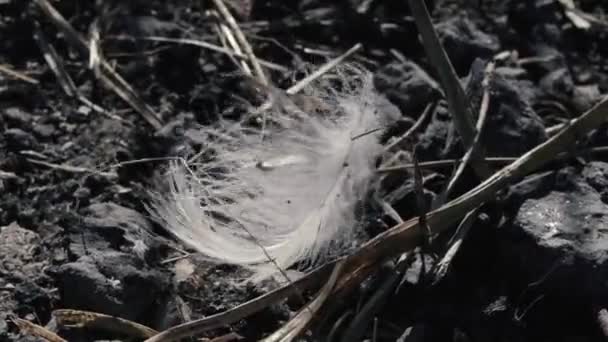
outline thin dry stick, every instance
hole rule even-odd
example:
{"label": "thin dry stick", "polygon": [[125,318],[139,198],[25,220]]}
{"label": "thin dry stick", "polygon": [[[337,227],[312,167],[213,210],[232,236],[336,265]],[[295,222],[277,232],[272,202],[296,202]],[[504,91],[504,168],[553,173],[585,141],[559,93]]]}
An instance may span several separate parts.
{"label": "thin dry stick", "polygon": [[57,80],[62,88],[65,94],[72,98],[76,93],[77,89],[73,81],[65,69],[62,62],[53,46],[48,41],[40,29],[38,23],[35,23],[34,32],[34,39],[43,54],[43,57],[51,70],[55,75]]}
{"label": "thin dry stick", "polygon": [[481,138],[485,124],[490,101],[490,87],[489,83],[494,69],[494,63],[491,62],[486,66],[484,78],[482,82],[483,92],[476,128],[476,133],[475,138],[462,159],[462,162],[458,165],[456,170],[443,191],[433,202],[433,208],[436,208],[445,203],[464,171],[470,160],[472,155],[479,149]]}
{"label": "thin dry stick", "polygon": [[33,323],[29,321],[18,318],[13,318],[12,320],[22,333],[29,335],[38,337],[50,342],[69,342],[56,334],[45,328],[39,325]]}
{"label": "thin dry stick", "polygon": [[565,127],[568,124],[560,123],[546,128],[545,130],[548,135],[551,136],[555,134]]}
{"label": "thin dry stick", "polygon": [[[229,27],[222,23],[217,23],[218,32],[230,46],[235,52],[235,53],[242,54],[242,50],[237,41]],[[252,70],[251,69],[245,60],[241,60],[240,65],[243,71],[246,75],[253,76]],[[239,62],[235,60],[235,63],[239,64]]]}
{"label": "thin dry stick", "polygon": [[34,38],[43,53],[43,57],[51,70],[55,75],[57,80],[68,97],[74,97],[91,109],[96,112],[116,120],[129,124],[129,122],[118,116],[108,112],[103,108],[93,103],[84,96],[75,85],[72,79],[66,70],[61,59],[52,45],[48,41],[36,23],[34,34]]}
{"label": "thin dry stick", "polygon": [[[248,60],[248,58],[245,54],[236,52],[232,50],[200,40],[191,39],[183,38],[176,38],[153,36],[149,36],[145,37],[130,37],[127,39],[135,39],[149,41],[160,42],[189,45],[195,46],[232,56],[242,60]],[[261,65],[274,70],[282,72],[286,72],[289,70],[287,68],[278,64],[267,61],[262,59],[258,59]]]}
{"label": "thin dry stick", "polygon": [[0,64],[0,73],[4,73],[4,74],[9,76],[26,82],[35,85],[39,84],[39,81],[26,75],[25,73],[14,70],[8,66],[4,64]]}
{"label": "thin dry stick", "polygon": [[[424,48],[431,63],[436,69],[446,95],[449,107],[453,117],[455,126],[458,131],[465,149],[473,144],[475,137],[475,129],[471,121],[471,116],[470,105],[466,97],[464,90],[448,57],[440,42],[431,20],[428,10],[425,4],[424,0],[408,0],[409,5],[421,36],[422,36]],[[483,150],[480,149],[472,154],[472,165],[477,175],[482,179],[487,178],[491,173],[490,169],[483,159]]]}
{"label": "thin dry stick", "polygon": [[432,232],[427,222],[427,216],[428,208],[425,196],[424,195],[424,186],[422,173],[418,163],[418,159],[416,150],[416,146],[413,147],[412,157],[414,165],[414,187],[416,198],[416,203],[419,216],[419,222],[420,226],[424,228],[427,233],[427,241],[430,241],[432,238]]}
{"label": "thin dry stick", "polygon": [[[485,124],[490,101],[490,79],[494,70],[494,62],[489,62],[485,69],[485,74],[482,82],[483,94],[476,127],[477,131],[474,141],[462,159],[462,163],[459,164],[454,175],[450,180],[442,193],[433,202],[433,207],[436,208],[444,204],[459,178],[464,172],[464,170],[474,151],[479,145]],[[453,238],[448,243],[448,248],[440,262],[434,267],[433,274],[435,284],[442,280],[447,273],[449,267],[453,259],[459,250],[461,245],[473,224],[477,213],[481,205],[467,213],[461,222]]]}
{"label": "thin dry stick", "polygon": [[65,327],[72,327],[96,329],[107,332],[116,333],[140,339],[145,338],[149,338],[157,334],[157,331],[144,325],[121,318],[89,311],[64,309],[53,311],[53,315],[56,319],[59,325]]}
{"label": "thin dry stick", "polygon": [[308,84],[335,67],[341,63],[347,58],[362,48],[362,43],[357,43],[343,54],[331,60],[322,66],[313,73],[309,75],[292,86],[286,90],[286,93],[292,95],[297,93],[304,89]]}
{"label": "thin dry stick", "polygon": [[433,271],[433,283],[436,284],[444,278],[448,271],[452,261],[456,255],[474,222],[480,206],[468,212],[459,225],[454,235],[451,239],[448,244],[449,247],[440,261],[438,262]]}
{"label": "thin dry stick", "polygon": [[[420,162],[419,165],[422,168],[441,168],[450,167],[463,161],[460,159],[446,159],[444,160],[438,160],[434,161]],[[378,168],[377,173],[399,172],[405,170],[409,170],[414,168],[414,163],[407,163],[409,164],[404,164]],[[517,160],[517,158],[511,157],[490,157],[483,159],[488,163],[496,165],[502,165],[509,164]],[[604,154],[608,151],[608,147],[604,146],[602,147],[594,147],[583,151],[592,154]],[[559,159],[568,158],[571,154],[564,152],[557,154],[554,159],[559,160]]]}
{"label": "thin dry stick", "polygon": [[[128,83],[104,60],[101,60],[101,67],[100,80],[139,113],[154,128],[158,130],[162,127],[162,122],[160,116],[155,112],[142,100]],[[68,41],[84,55],[88,57],[90,53],[87,42],[57,10],[46,0],[34,0],[34,1],[51,22],[63,33]]]}
{"label": "thin dry stick", "polygon": [[406,141],[413,133],[417,131],[428,118],[435,110],[438,104],[438,101],[433,101],[426,106],[423,112],[411,128],[407,131],[399,138],[395,139],[384,148],[385,151],[389,151],[393,150],[396,146],[400,145],[404,141]]}
{"label": "thin dry stick", "polygon": [[[419,166],[422,168],[428,168],[432,169],[452,167],[456,164],[462,163],[462,159],[444,159],[442,160],[429,161],[423,162],[419,162]],[[390,166],[382,166],[375,170],[379,173],[400,172],[406,170],[410,170],[414,168],[414,163],[406,163],[402,164]],[[514,157],[487,157],[483,159],[486,163],[490,163],[496,165],[503,165],[508,164],[518,159]]]}
{"label": "thin dry stick", "polygon": [[87,173],[99,175],[105,177],[109,179],[115,179],[119,176],[114,172],[103,172],[87,168],[68,165],[56,164],[29,158],[25,159],[30,163],[47,167],[53,169],[73,173]]}
{"label": "thin dry stick", "polygon": [[383,210],[387,215],[398,223],[402,223],[405,222],[401,216],[399,214],[388,202],[383,199],[379,198],[376,199],[376,200]]}
{"label": "thin dry stick", "polygon": [[220,13],[223,17],[227,24],[233,32],[236,38],[247,56],[249,60],[252,65],[254,72],[259,81],[263,84],[268,85],[268,80],[264,72],[261,67],[259,62],[254,54],[251,46],[234,18],[222,0],[212,0]]}
{"label": "thin dry stick", "polygon": [[108,111],[102,107],[94,103],[87,98],[77,89],[76,90],[77,92],[76,97],[80,102],[95,112],[101,114],[110,118],[121,122],[126,125],[132,126],[133,123],[119,116]]}
{"label": "thin dry stick", "polygon": [[[409,267],[408,252],[402,254],[396,262],[393,273],[383,281],[381,285],[375,290],[373,295],[367,300],[363,307],[357,314],[345,332],[342,338],[342,342],[359,340],[368,326],[371,319],[375,317],[377,313],[381,308],[386,298],[392,293],[399,283],[403,273]],[[422,175],[416,154],[416,147],[414,147],[412,156],[414,163],[414,173],[416,200],[419,213],[419,225],[425,228],[427,241],[431,240],[432,234],[426,222],[427,204],[424,196]]]}

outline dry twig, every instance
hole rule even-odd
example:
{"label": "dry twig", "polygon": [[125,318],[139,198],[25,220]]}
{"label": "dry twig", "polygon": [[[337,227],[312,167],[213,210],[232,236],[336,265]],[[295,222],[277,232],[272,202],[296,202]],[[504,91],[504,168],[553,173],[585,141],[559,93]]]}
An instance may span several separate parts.
{"label": "dry twig", "polygon": [[9,76],[26,82],[35,85],[39,84],[39,81],[26,75],[25,73],[17,71],[4,64],[0,64],[0,73],[2,73]]}
{"label": "dry twig", "polygon": [[58,82],[67,96],[72,97],[77,93],[77,89],[73,81],[67,72],[62,62],[53,46],[48,41],[43,33],[40,29],[38,23],[35,23],[34,32],[34,39],[38,45],[43,54],[43,57],[51,70],[55,75]]}
{"label": "dry twig", "polygon": [[134,338],[148,338],[157,334],[157,331],[141,324],[117,317],[93,312],[78,310],[70,310],[65,309],[53,311],[53,315],[56,319],[58,324],[64,327],[72,327],[96,329],[103,331],[122,334]]}
{"label": "dry twig", "polygon": [[286,90],[286,94],[292,95],[298,93],[313,81],[335,67],[341,63],[347,58],[362,48],[362,44],[358,43],[352,47],[344,53],[337,57],[329,61],[314,72],[298,82]]}
{"label": "dry twig", "polygon": [[460,248],[465,238],[476,219],[476,216],[480,207],[477,207],[466,214],[456,230],[456,232],[452,238],[448,243],[448,248],[441,260],[435,265],[433,272],[433,283],[437,283],[443,279],[447,273],[450,265]]}
{"label": "dry twig", "polygon": [[[161,117],[140,98],[130,85],[105,61],[101,59],[100,64],[100,70],[99,79],[125,101],[134,109],[154,128],[158,130],[162,127]],[[46,0],[34,0],[34,1],[51,22],[62,32],[67,40],[84,55],[88,57],[90,53],[88,43],[56,9]]]}
{"label": "dry twig", "polygon": [[254,73],[258,80],[265,85],[269,85],[268,80],[248,41],[232,15],[222,0],[213,0],[213,2],[224,19],[234,34],[236,39],[241,47],[244,51],[252,65]]}
{"label": "dry twig", "polygon": [[453,175],[440,195],[436,197],[433,204],[433,208],[437,208],[447,201],[458,180],[463,173],[471,158],[480,148],[480,143],[488,112],[490,99],[490,87],[489,83],[494,69],[494,63],[491,62],[486,66],[484,78],[482,82],[483,92],[476,128],[476,133],[474,139],[468,149],[455,171]]}
{"label": "dry twig", "polygon": [[438,104],[438,101],[433,101],[426,106],[423,112],[411,128],[407,131],[400,137],[395,139],[384,148],[385,151],[390,151],[403,142],[408,140],[413,133],[417,131],[428,118],[434,113],[436,108]]}
{"label": "dry twig", "polygon": [[21,331],[23,333],[29,335],[38,337],[50,342],[69,342],[56,334],[45,328],[39,325],[33,323],[29,321],[18,318],[13,318],[12,320],[15,324]]}
{"label": "dry twig", "polygon": [[30,158],[25,159],[30,163],[47,167],[53,169],[73,173],[86,173],[99,175],[105,177],[109,179],[115,179],[119,176],[114,172],[104,172],[86,168],[62,164],[56,164],[34,159]]}
{"label": "dry twig", "polygon": [[[462,159],[447,159],[443,160],[438,160],[434,161],[420,162],[419,165],[422,168],[442,168],[451,167],[462,162]],[[377,171],[379,173],[400,172],[404,170],[409,170],[414,168],[414,163],[403,164],[383,167],[378,168]],[[509,164],[517,160],[519,158],[511,157],[488,157],[483,160],[494,165],[504,165]],[[601,147],[593,147],[583,151],[585,152],[594,155],[604,154],[608,152],[608,146],[603,146]],[[565,151],[554,156],[553,160],[558,160],[567,158],[571,155]]]}
{"label": "dry twig", "polygon": [[[177,38],[154,36],[149,36],[145,37],[128,37],[128,39],[135,39],[149,41],[179,44],[190,45],[200,47],[208,50],[225,54],[243,60],[248,60],[247,55],[219,46],[200,40],[184,38]],[[262,59],[258,59],[261,65],[274,70],[282,72],[286,72],[289,70],[283,66]]]}

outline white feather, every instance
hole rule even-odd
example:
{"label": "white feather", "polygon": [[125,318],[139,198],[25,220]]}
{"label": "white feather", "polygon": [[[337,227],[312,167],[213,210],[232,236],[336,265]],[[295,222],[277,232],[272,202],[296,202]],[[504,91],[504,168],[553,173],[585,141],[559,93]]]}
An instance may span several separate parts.
{"label": "white feather", "polygon": [[150,209],[153,215],[176,237],[199,252],[218,262],[244,266],[253,270],[259,280],[277,271],[277,266],[284,269],[304,261],[309,265],[316,265],[332,252],[336,252],[351,244],[357,232],[356,208],[365,198],[374,174],[375,160],[381,151],[378,135],[379,129],[392,119],[396,110],[379,111],[378,107],[387,103],[373,90],[372,77],[368,73],[354,74],[350,73],[347,80],[341,79],[341,93],[326,84],[317,84],[308,89],[308,95],[322,101],[324,110],[320,113],[304,113],[292,105],[265,114],[270,123],[263,130],[241,123],[222,123],[200,131],[208,143],[206,160],[192,165],[174,163],[170,171],[171,192],[156,198]]}

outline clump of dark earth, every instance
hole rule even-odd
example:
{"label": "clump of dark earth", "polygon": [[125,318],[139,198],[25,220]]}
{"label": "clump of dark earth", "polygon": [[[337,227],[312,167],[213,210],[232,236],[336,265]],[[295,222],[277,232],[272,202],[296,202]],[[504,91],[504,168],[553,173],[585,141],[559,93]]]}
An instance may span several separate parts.
{"label": "clump of dark earth", "polygon": [[404,115],[412,117],[418,117],[429,103],[438,99],[441,93],[440,86],[418,65],[412,61],[408,61],[404,63],[398,62],[393,62],[378,70],[375,77],[375,86],[394,104],[399,108]]}
{"label": "clump of dark earth", "polygon": [[[108,1],[98,8],[91,2],[51,2],[85,38],[96,18],[101,20],[101,49],[107,59],[163,121],[162,129],[155,131],[115,93],[100,84],[88,68],[88,56],[80,56],[32,2],[0,0],[0,64],[36,80],[36,85],[0,71],[0,341],[39,341],[19,331],[11,319],[17,316],[57,332],[69,341],[127,341],[123,336],[101,331],[57,328],[51,314],[56,309],[81,309],[119,316],[160,330],[229,309],[278,287],[276,281],[257,286],[240,282],[248,273],[236,267],[212,264],[177,242],[145,212],[150,190],[158,190],[167,161],[162,158],[194,156],[206,144],[196,129],[222,119],[239,117],[248,106],[261,104],[260,93],[249,88],[235,65],[241,62],[221,53],[183,44],[168,44],[128,38],[150,35],[200,40],[218,44],[212,2],[191,1],[127,3]],[[597,314],[608,305],[607,270],[608,160],[605,153],[588,150],[608,145],[608,124],[603,124],[568,149],[569,154],[520,179],[483,206],[444,278],[436,282],[435,266],[446,250],[449,233],[413,251],[398,284],[358,334],[343,331],[362,307],[393,274],[386,264],[332,311],[324,314],[303,341],[324,340],[331,332],[337,341],[351,333],[375,341],[603,341]],[[484,66],[502,51],[516,52],[498,62],[489,84],[490,103],[482,143],[488,157],[517,157],[545,141],[564,124],[595,105],[608,90],[606,27],[595,22],[590,30],[577,29],[559,1],[440,1],[426,1],[441,39],[471,102],[471,122],[476,123],[483,91]],[[375,87],[402,111],[398,126],[386,129],[386,137],[405,133],[428,107],[431,115],[408,140],[399,145],[398,163],[410,163],[413,149],[421,161],[461,158],[465,150],[455,129],[434,68],[427,59],[406,1],[254,1],[251,10],[227,0],[259,59],[279,64],[288,71],[265,69],[275,85],[289,87],[307,71],[361,42],[363,49],[349,58],[373,72]],[[385,215],[381,203],[371,203],[375,216],[366,218],[366,231],[375,236],[397,222],[421,215],[412,174],[410,170],[383,175],[378,193],[400,217]],[[292,298],[228,326],[204,333],[210,338],[235,331],[247,341],[257,341],[283,325],[302,305],[301,298]],[[32,35],[37,24],[59,56],[82,96],[109,111],[104,115],[64,93]],[[429,203],[441,192],[454,167],[423,168],[424,198]],[[574,1],[577,8],[601,20],[608,7],[605,1]],[[478,184],[477,176],[467,168],[454,197]],[[331,331],[340,316],[348,321]]]}

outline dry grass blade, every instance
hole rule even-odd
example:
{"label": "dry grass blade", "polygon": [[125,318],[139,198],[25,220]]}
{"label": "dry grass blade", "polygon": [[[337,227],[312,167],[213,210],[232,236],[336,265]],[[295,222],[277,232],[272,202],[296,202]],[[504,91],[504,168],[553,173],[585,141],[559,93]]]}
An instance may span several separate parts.
{"label": "dry grass blade", "polygon": [[141,324],[117,317],[98,313],[78,310],[71,310],[66,309],[62,310],[57,310],[53,311],[53,315],[56,319],[59,325],[65,327],[74,327],[95,329],[97,330],[120,334],[139,339],[152,337],[158,333],[157,331]]}
{"label": "dry grass blade", "polygon": [[[129,37],[129,40],[134,39],[149,41],[169,43],[178,44],[190,45],[199,47],[232,56],[242,60],[248,60],[247,55],[233,51],[229,49],[219,46],[203,41],[199,40],[183,38],[176,38],[153,36],[148,36],[146,37]],[[265,60],[258,59],[259,63],[267,68],[282,72],[286,72],[289,70],[285,67]]]}
{"label": "dry grass blade", "polygon": [[[463,161],[462,160],[450,159],[443,160],[438,160],[434,161],[420,162],[419,165],[422,168],[429,168],[431,169],[451,167]],[[380,173],[399,172],[405,170],[409,170],[414,169],[414,163],[408,163],[406,164],[402,164],[377,168],[377,172]],[[517,158],[511,157],[488,157],[483,160],[494,165],[502,165],[509,164],[517,160]],[[608,153],[608,147],[603,146],[601,147],[595,147],[582,151],[593,155],[598,155]],[[566,152],[562,152],[552,158],[555,160],[566,158],[570,155]]]}
{"label": "dry grass blade", "polygon": [[318,268],[310,272],[303,277],[264,295],[249,301],[229,310],[207,317],[178,325],[168,329],[146,340],[145,342],[171,342],[199,334],[212,329],[228,325],[277,303],[292,295],[297,294],[299,290],[307,289],[319,282],[322,277],[338,262],[335,261],[324,266]]}
{"label": "dry grass blade", "polygon": [[427,220],[427,213],[428,209],[425,196],[424,195],[424,188],[422,172],[419,166],[417,154],[415,145],[412,155],[414,167],[414,186],[416,198],[417,207],[419,215],[419,224],[424,228],[427,233],[427,238],[429,242],[432,237],[432,233],[431,229],[428,225]]}
{"label": "dry grass blade", "polygon": [[[454,123],[462,140],[465,150],[472,146],[475,138],[475,129],[471,121],[471,116],[470,105],[465,95],[464,90],[448,57],[440,42],[431,20],[428,10],[423,0],[408,0],[409,5],[414,17],[419,31],[422,37],[424,46],[429,59],[431,63],[436,69],[446,95],[449,107],[454,119]],[[483,159],[483,150],[480,149],[472,154],[471,159],[472,165],[477,175],[482,179],[487,178],[491,173],[490,169]]]}
{"label": "dry grass blade", "polygon": [[89,108],[97,112],[119,121],[127,123],[125,120],[115,115],[108,112],[104,109],[88,100],[84,95],[82,95],[65,69],[62,61],[53,46],[48,41],[36,22],[34,38],[43,54],[43,57],[51,70],[55,75],[57,80],[67,96],[74,97]]}
{"label": "dry grass blade", "polygon": [[[409,265],[408,260],[408,253],[403,253],[400,257],[393,269],[393,273],[384,279],[381,285],[375,290],[373,294],[353,320],[346,330],[342,338],[342,342],[360,340],[362,335],[369,325],[369,323],[375,316],[382,306],[385,300],[394,290],[402,277],[402,275]],[[427,242],[430,242],[432,238],[432,233],[426,222],[426,215],[428,208],[424,194],[423,179],[416,152],[416,146],[414,146],[412,156],[414,168],[414,185],[417,205],[419,213],[419,225],[425,228]],[[436,106],[431,103],[425,110],[426,116],[431,111],[429,106]],[[405,223],[401,219],[399,223]],[[419,119],[418,122],[424,121]],[[408,132],[413,130],[411,128]]]}
{"label": "dry grass blade", "polygon": [[18,318],[13,318],[12,320],[17,327],[19,328],[22,333],[29,335],[38,337],[50,342],[69,342],[56,334],[43,327],[25,320]]}
{"label": "dry grass blade", "polygon": [[290,95],[296,94],[306,87],[309,84],[316,79],[341,63],[347,58],[362,48],[362,44],[357,43],[343,54],[331,60],[322,66],[314,72],[298,82],[286,90],[286,93]]}
{"label": "dry grass blade", "polygon": [[[237,54],[243,54],[241,47],[237,41],[235,37],[230,28],[223,23],[217,23],[216,26],[216,30],[220,38],[220,40],[224,46],[229,45],[233,50]],[[241,67],[241,69],[245,75],[254,77],[252,71],[250,67],[247,63],[248,58],[245,60],[241,60],[240,62],[233,58],[231,58],[236,65]]]}
{"label": "dry grass blade", "polygon": [[490,79],[494,70],[494,63],[491,62],[486,66],[484,78],[482,82],[483,92],[482,99],[477,122],[475,138],[462,159],[453,175],[442,192],[433,202],[432,208],[437,208],[447,201],[448,198],[464,171],[472,156],[479,150],[481,138],[485,124],[490,101],[490,89],[489,85]]}
{"label": "dry grass blade", "polygon": [[25,73],[17,71],[4,64],[0,64],[0,73],[2,73],[9,76],[10,77],[24,81],[31,84],[35,85],[39,84],[39,81],[26,75]]}
{"label": "dry grass blade", "polygon": [[[113,69],[106,61],[100,60],[100,73],[99,77],[102,82],[111,89],[134,109],[154,128],[158,130],[162,127],[161,119],[158,114],[151,109],[136,93],[128,83],[117,73]],[[33,0],[36,4],[53,24],[62,32],[67,40],[71,44],[83,54],[88,57],[90,53],[88,43],[54,7],[46,0]]]}
{"label": "dry grass blade", "polygon": [[310,323],[331,294],[342,269],[343,265],[342,260],[336,264],[332,273],[329,279],[314,299],[310,302],[283,326],[261,342],[290,342],[299,336]]}
{"label": "dry grass blade", "polygon": [[448,249],[442,258],[437,264],[433,271],[433,283],[435,284],[442,280],[448,272],[450,264],[457,253],[470,229],[475,221],[476,216],[480,207],[478,207],[467,213],[459,225],[454,235],[448,244],[449,248]]}
{"label": "dry grass blade", "polygon": [[410,138],[412,134],[416,132],[422,125],[434,112],[438,104],[438,100],[428,104],[425,108],[423,112],[411,128],[399,138],[395,139],[385,147],[385,151],[390,151],[396,149],[394,148],[406,141]]}
{"label": "dry grass blade", "polygon": [[[452,167],[459,164],[464,160],[461,159],[446,159],[442,160],[438,160],[422,162],[419,162],[419,167],[424,168],[432,169],[436,169]],[[389,166],[382,166],[377,169],[377,172],[380,173],[401,172],[401,171],[414,169],[414,163],[404,163],[406,164],[401,164]],[[490,163],[496,165],[503,165],[508,164],[516,160],[518,158],[510,157],[488,157],[483,159],[486,163]]]}
{"label": "dry grass blade", "polygon": [[66,95],[73,97],[77,93],[77,89],[73,81],[65,69],[62,62],[53,46],[48,41],[43,33],[39,28],[38,22],[37,24],[36,22],[34,30],[34,39],[43,53],[43,57],[51,70],[55,74],[56,78]]}
{"label": "dry grass blade", "polygon": [[108,178],[108,179],[113,180],[119,178],[115,172],[104,172],[86,168],[68,165],[56,164],[38,160],[29,158],[25,159],[30,163],[47,167],[53,169],[73,173],[86,173],[93,174]]}
{"label": "dry grass blade", "polygon": [[217,8],[220,13],[226,21],[227,24],[233,32],[237,40],[244,52],[247,56],[253,68],[254,74],[262,84],[268,85],[268,80],[257,58],[253,52],[252,48],[236,21],[222,0],[213,0],[213,2]]}
{"label": "dry grass blade", "polygon": [[[460,163],[457,167],[456,171],[441,194],[433,202],[433,208],[437,208],[445,203],[459,178],[462,174],[472,155],[479,146],[485,124],[490,101],[490,79],[494,70],[494,62],[489,62],[485,69],[485,74],[482,83],[483,92],[478,121],[476,126],[477,132],[474,140]],[[453,238],[449,241],[447,250],[442,258],[433,270],[434,283],[437,283],[444,278],[453,259],[459,250],[461,245],[473,224],[475,220],[479,207],[477,207],[467,213],[459,225]]]}

